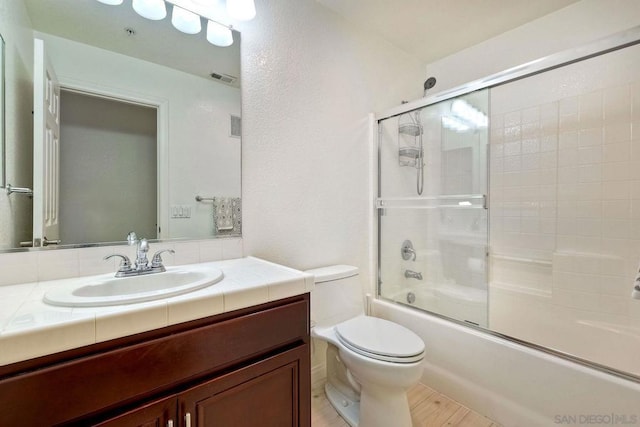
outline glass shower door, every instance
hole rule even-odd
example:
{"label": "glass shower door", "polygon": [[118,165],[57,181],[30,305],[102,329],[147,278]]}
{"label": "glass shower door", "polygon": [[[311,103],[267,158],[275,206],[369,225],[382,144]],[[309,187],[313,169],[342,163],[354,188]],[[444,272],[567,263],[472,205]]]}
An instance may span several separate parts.
{"label": "glass shower door", "polygon": [[487,326],[487,250],[488,240],[487,189],[488,90],[482,90],[379,121],[379,192],[377,202],[379,235],[378,252],[379,259],[378,294],[383,298],[481,326]]}

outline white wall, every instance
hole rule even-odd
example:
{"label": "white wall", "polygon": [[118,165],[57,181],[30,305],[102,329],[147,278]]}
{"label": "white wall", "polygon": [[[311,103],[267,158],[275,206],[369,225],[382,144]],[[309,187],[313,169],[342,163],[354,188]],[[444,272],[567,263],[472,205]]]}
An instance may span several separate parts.
{"label": "white wall", "polygon": [[257,18],[241,28],[243,44],[242,65],[243,97],[243,180],[245,253],[265,258],[300,269],[339,263],[353,264],[361,268],[363,283],[368,283],[370,233],[368,223],[372,210],[369,200],[371,193],[368,180],[370,150],[368,113],[400,104],[401,100],[420,97],[423,72],[421,64],[382,40],[358,30],[313,0],[257,0]]}
{"label": "white wall", "polygon": [[[33,97],[32,85],[33,65],[33,45],[30,20],[23,2],[8,0],[0,0],[0,32],[5,42],[5,125],[6,175],[7,183],[20,187],[32,187],[32,151],[33,127],[32,123]],[[32,201],[27,197],[14,194],[9,197],[3,189],[0,193],[0,247],[16,247],[20,241],[31,241]]]}

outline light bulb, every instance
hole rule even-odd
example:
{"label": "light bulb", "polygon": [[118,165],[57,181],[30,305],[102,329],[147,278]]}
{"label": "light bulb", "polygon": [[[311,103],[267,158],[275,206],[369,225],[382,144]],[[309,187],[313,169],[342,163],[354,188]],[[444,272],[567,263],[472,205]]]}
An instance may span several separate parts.
{"label": "light bulb", "polygon": [[172,17],[171,21],[173,26],[180,31],[187,34],[198,34],[201,30],[201,24],[199,16],[191,12],[180,7],[174,5],[173,8]]}
{"label": "light bulb", "polygon": [[233,44],[233,36],[231,30],[227,27],[216,22],[209,20],[207,26],[207,39],[210,43],[220,47],[225,47],[229,46]]}
{"label": "light bulb", "polygon": [[133,9],[141,16],[148,19],[153,20],[161,20],[165,18],[167,14],[166,8],[164,0],[133,0],[132,5]]}
{"label": "light bulb", "polygon": [[104,4],[109,5],[119,5],[123,3],[123,0],[96,0]]}
{"label": "light bulb", "polygon": [[252,19],[256,16],[256,12],[254,0],[226,0],[226,9],[229,16],[237,20],[243,21],[247,21]]}

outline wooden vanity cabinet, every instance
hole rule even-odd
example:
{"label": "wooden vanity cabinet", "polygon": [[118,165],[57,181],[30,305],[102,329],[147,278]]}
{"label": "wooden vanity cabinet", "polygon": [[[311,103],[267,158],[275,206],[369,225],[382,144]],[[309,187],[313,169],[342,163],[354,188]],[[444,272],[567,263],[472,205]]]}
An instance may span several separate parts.
{"label": "wooden vanity cabinet", "polygon": [[307,399],[300,395],[300,359],[306,356],[304,349],[296,348],[267,359],[202,383],[176,395],[146,404],[105,421],[93,425],[101,427],[135,426],[140,427],[162,426],[209,427],[219,426],[246,427],[277,427],[310,425],[300,422],[300,399]]}
{"label": "wooden vanity cabinet", "polygon": [[191,427],[195,426],[268,427],[310,427],[310,381],[309,298],[307,294],[204,319],[44,358],[35,367],[33,361],[15,364],[24,371],[9,373],[0,371],[0,425],[40,426],[71,425],[112,427],[123,426]]}
{"label": "wooden vanity cabinet", "polygon": [[252,366],[236,371],[194,387],[178,395],[178,415],[183,421],[190,416],[192,426],[212,427],[217,426],[254,426],[268,427],[299,426],[299,415],[300,398],[307,400],[307,396],[300,396],[300,358],[304,356],[302,350],[298,348],[278,355]]}

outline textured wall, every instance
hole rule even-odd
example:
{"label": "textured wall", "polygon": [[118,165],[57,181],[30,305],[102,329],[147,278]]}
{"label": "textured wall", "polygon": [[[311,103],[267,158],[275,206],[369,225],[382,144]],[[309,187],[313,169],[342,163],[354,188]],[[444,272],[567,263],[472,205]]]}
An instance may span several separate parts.
{"label": "textured wall", "polygon": [[242,68],[243,90],[243,180],[245,253],[265,258],[301,269],[336,263],[348,263],[361,267],[364,281],[369,263],[368,246],[371,242],[368,221],[371,214],[369,168],[370,148],[368,114],[399,104],[404,99],[414,99],[421,96],[422,66],[401,51],[369,34],[362,32],[312,0],[274,0],[257,2],[258,15],[255,20],[241,28],[243,40]]}

